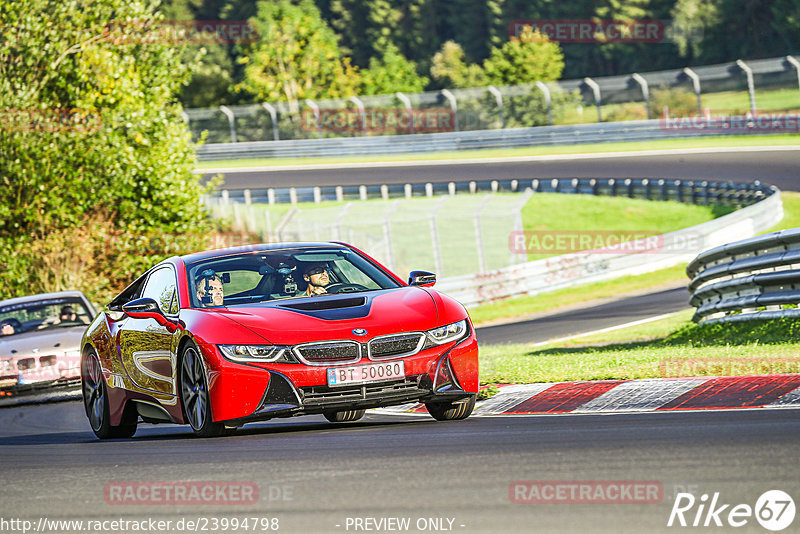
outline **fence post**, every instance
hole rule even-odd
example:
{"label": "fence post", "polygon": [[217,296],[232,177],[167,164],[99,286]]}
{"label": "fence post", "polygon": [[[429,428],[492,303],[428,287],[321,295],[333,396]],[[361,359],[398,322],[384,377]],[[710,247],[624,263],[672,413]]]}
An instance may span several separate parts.
{"label": "fence post", "polygon": [[757,114],[754,87],[753,72],[751,68],[747,65],[741,59],[737,59],[736,64],[741,70],[745,73],[748,87],[748,91],[750,100],[751,111],[754,116],[758,115]]}
{"label": "fence post", "polygon": [[336,218],[333,222],[334,234],[337,240],[341,241],[343,239],[342,232],[342,221],[351,208],[353,203],[349,201],[342,209],[339,213]]}
{"label": "fence post", "polygon": [[434,258],[435,269],[438,276],[438,274],[442,273],[442,261],[440,244],[438,234],[438,229],[436,219],[438,212],[449,197],[445,196],[442,196],[440,201],[436,205],[432,211],[429,220]]}
{"label": "fence post", "polygon": [[383,228],[384,239],[386,243],[387,251],[387,255],[386,259],[390,270],[394,271],[395,267],[395,260],[393,250],[390,223],[390,219],[399,207],[400,203],[404,201],[401,199],[397,199],[386,213],[384,217]]}
{"label": "fence post", "polygon": [[702,115],[701,88],[700,79],[698,75],[690,68],[687,67],[683,69],[683,73],[691,80],[693,85],[693,89],[696,95],[697,103],[698,116]]}
{"label": "fence post", "polygon": [[322,130],[320,116],[320,112],[319,108],[315,102],[310,99],[306,99],[305,103],[312,111],[314,113],[317,130],[318,138],[322,139]]}
{"label": "fence post", "polygon": [[454,196],[456,192],[456,184],[453,182],[449,182],[448,185],[448,193],[450,196]]}
{"label": "fence post", "polygon": [[276,201],[275,196],[275,191],[272,187],[267,190],[268,204],[273,207]]}
{"label": "fence post", "polygon": [[456,98],[452,92],[447,89],[442,89],[441,93],[449,102],[451,110],[453,114],[454,120],[454,131],[457,132],[459,131],[459,126],[457,112],[458,111]]}
{"label": "fence post", "polygon": [[251,193],[250,189],[245,189],[243,193],[244,193],[244,198],[245,204],[249,206],[250,205],[252,204],[252,200]]}
{"label": "fence post", "polygon": [[473,222],[476,239],[476,243],[478,258],[478,272],[483,273],[488,270],[486,264],[480,220],[480,215],[485,206],[491,198],[491,195],[487,195],[480,203],[473,217]]}
{"label": "fence post", "polygon": [[432,183],[426,183],[425,186],[426,197],[431,198],[433,197],[433,187]]}
{"label": "fence post", "polygon": [[357,107],[359,111],[359,114],[361,118],[363,136],[367,136],[367,128],[366,123],[365,108],[363,102],[359,98],[355,96],[351,96],[348,100],[354,103]]}
{"label": "fence post", "polygon": [[536,81],[535,84],[539,90],[541,90],[544,95],[546,105],[547,109],[548,120],[548,124],[552,126],[553,124],[552,111],[552,107],[551,94],[549,89],[546,84],[540,81]]}
{"label": "fence post", "polygon": [[359,196],[360,200],[365,201],[367,200],[367,189],[366,185],[360,185],[359,188]]}
{"label": "fence post", "polygon": [[599,85],[592,79],[586,76],[583,81],[588,86],[589,86],[593,93],[597,110],[598,118],[598,122],[602,122],[601,99],[601,94]]}
{"label": "fence post", "polygon": [[406,95],[401,92],[396,92],[395,96],[403,103],[406,109],[408,115],[409,121],[409,133],[413,134],[414,130],[413,113],[410,100]]}
{"label": "fence post", "polygon": [[648,82],[644,77],[637,73],[632,73],[632,78],[640,85],[646,107],[646,115],[648,120],[651,120],[651,115],[650,96]]}
{"label": "fence post", "polygon": [[262,107],[268,112],[271,118],[272,127],[273,133],[273,140],[279,140],[279,132],[277,122],[277,112],[275,108],[270,104],[265,102],[266,103],[262,103]]}
{"label": "fence post", "polygon": [[382,200],[388,200],[389,198],[388,185],[384,184],[380,186],[380,191]]}
{"label": "fence post", "polygon": [[229,123],[231,140],[232,144],[237,142],[237,136],[235,127],[234,118],[235,118],[233,112],[226,106],[222,105],[218,107],[222,113],[227,117]]}
{"label": "fence post", "polygon": [[297,192],[296,188],[292,187],[289,192],[290,194],[290,202],[294,207],[298,202]]}
{"label": "fence post", "polygon": [[794,67],[797,73],[798,81],[798,88],[800,91],[800,61],[799,61],[794,57],[790,55],[788,55],[787,57],[786,55],[786,60]]}
{"label": "fence post", "polygon": [[495,98],[497,105],[500,118],[501,122],[501,129],[505,129],[505,123],[503,105],[503,100],[502,93],[494,86],[490,85],[487,89]]}
{"label": "fence post", "polygon": [[338,202],[343,202],[343,187],[341,186],[336,186],[335,190],[336,200]]}
{"label": "fence post", "polygon": [[313,193],[314,203],[318,205],[321,201],[321,188],[317,186],[313,188]]}
{"label": "fence post", "polygon": [[404,195],[406,199],[411,199],[412,197],[412,185],[410,184],[405,184],[404,187]]}

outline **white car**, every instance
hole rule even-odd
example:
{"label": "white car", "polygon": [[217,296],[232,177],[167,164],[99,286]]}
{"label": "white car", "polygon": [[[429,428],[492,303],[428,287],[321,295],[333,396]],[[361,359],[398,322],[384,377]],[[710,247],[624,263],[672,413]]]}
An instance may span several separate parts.
{"label": "white car", "polygon": [[96,314],[95,310],[85,295],[77,291],[61,292],[35,295],[0,301],[0,388],[31,383],[80,378],[80,342],[84,331]]}

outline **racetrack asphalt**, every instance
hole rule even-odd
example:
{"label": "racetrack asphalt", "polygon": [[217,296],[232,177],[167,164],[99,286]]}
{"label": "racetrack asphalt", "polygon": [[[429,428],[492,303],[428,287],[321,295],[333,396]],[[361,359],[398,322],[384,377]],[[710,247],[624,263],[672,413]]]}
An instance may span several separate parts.
{"label": "racetrack asphalt", "polygon": [[264,189],[274,187],[298,187],[373,184],[384,184],[550,178],[676,178],[703,180],[731,180],[739,182],[750,182],[757,180],[777,186],[782,190],[800,191],[800,148],[793,150],[724,151],[716,153],[711,149],[702,153],[667,153],[652,155],[623,154],[616,158],[605,155],[573,157],[566,155],[554,160],[512,161],[487,163],[479,161],[456,164],[411,164],[396,162],[375,169],[367,166],[306,168],[290,170],[239,170],[224,174],[226,189]]}
{"label": "racetrack asphalt", "polygon": [[684,310],[689,308],[689,294],[685,286],[621,299],[592,306],[539,316],[534,319],[515,321],[500,325],[477,327],[476,332],[479,343],[483,345],[518,343],[537,343],[616,326],[647,318]]}
{"label": "racetrack asphalt", "polygon": [[[564,415],[477,417],[458,422],[438,423],[426,417],[369,414],[361,422],[335,425],[315,416],[246,426],[231,436],[215,439],[194,439],[185,427],[143,425],[134,439],[97,442],[88,427],[80,402],[0,409],[0,497],[3,518],[113,520],[178,519],[204,517],[278,517],[281,532],[299,533],[356,532],[346,527],[348,518],[411,518],[413,533],[420,518],[452,518],[452,532],[675,532],[666,526],[677,492],[688,491],[697,496],[719,492],[721,502],[754,506],[761,493],[777,488],[799,498],[800,409],[596,415]],[[509,491],[514,481],[649,481],[662,488],[657,502],[650,504],[512,504]],[[122,506],[105,491],[128,482],[163,483],[225,481],[257,485],[259,499],[252,505],[166,505],[133,500]],[[743,532],[763,532],[752,517]]]}

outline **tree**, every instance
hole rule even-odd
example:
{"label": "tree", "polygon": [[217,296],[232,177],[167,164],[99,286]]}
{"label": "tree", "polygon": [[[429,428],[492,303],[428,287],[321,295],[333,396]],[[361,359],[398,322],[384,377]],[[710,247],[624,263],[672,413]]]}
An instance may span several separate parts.
{"label": "tree", "polygon": [[518,37],[513,37],[500,48],[494,48],[490,56],[484,63],[484,69],[490,83],[498,85],[515,85],[540,81],[553,81],[559,79],[564,66],[563,55],[558,45],[552,42],[544,35],[527,27]]}
{"label": "tree", "polygon": [[439,88],[458,88],[481,87],[487,85],[486,76],[479,64],[467,64],[462,46],[453,41],[447,41],[433,57],[431,69],[431,77]]}
{"label": "tree", "polygon": [[260,37],[257,41],[242,45],[244,55],[238,60],[245,65],[244,79],[239,88],[249,91],[262,101],[284,101],[295,102],[308,98],[346,97],[356,94],[360,82],[358,72],[341,53],[336,35],[321,18],[320,13],[311,0],[301,0],[297,5],[288,0],[259,1],[257,16],[249,21],[255,26]]}
{"label": "tree", "polygon": [[[205,191],[192,171],[196,159],[175,95],[189,70],[180,60],[182,51],[157,31],[158,18],[149,4],[127,0],[103,0],[64,2],[57,0],[0,0],[0,18],[5,24],[5,37],[0,43],[0,118],[4,122],[0,139],[0,252],[4,276],[0,278],[0,297],[65,288],[82,289],[94,297],[107,296],[129,280],[131,275],[162,257],[194,246],[210,226],[200,199]],[[96,255],[115,261],[91,267]],[[156,246],[149,238],[168,236]],[[57,265],[52,262],[56,254],[60,259]]]}
{"label": "tree", "polygon": [[371,58],[368,69],[361,71],[361,79],[362,83],[360,93],[366,95],[385,94],[399,92],[419,92],[423,91],[428,82],[428,78],[419,76],[416,71],[415,64],[405,58],[394,44],[386,41],[381,47],[382,52],[380,56]]}

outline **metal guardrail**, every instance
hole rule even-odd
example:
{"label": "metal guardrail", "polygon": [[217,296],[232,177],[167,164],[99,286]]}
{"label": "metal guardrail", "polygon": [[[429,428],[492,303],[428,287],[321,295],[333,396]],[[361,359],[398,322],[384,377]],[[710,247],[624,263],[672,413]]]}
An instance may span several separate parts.
{"label": "metal guardrail", "polygon": [[[733,128],[727,133],[725,128],[705,128],[697,123],[672,127],[662,120],[641,120],[616,122],[454,132],[366,137],[349,137],[208,144],[197,147],[198,161],[208,161],[253,158],[284,158],[414,154],[496,148],[511,148],[554,145],[656,140],[663,139],[696,138],[709,136],[775,134],[774,130],[758,127],[754,124]],[[794,118],[796,124],[800,123],[800,114]]]}
{"label": "metal guardrail", "polygon": [[[638,241],[630,242],[627,247],[576,252],[515,265],[488,272],[442,279],[436,287],[468,307],[522,295],[534,295],[545,292],[628,275],[641,274],[692,260],[701,251],[724,244],[744,235],[751,236],[771,227],[782,219],[783,213],[779,191],[774,186],[760,186],[750,193],[752,202],[746,207],[708,222],[659,236],[656,249]],[[726,195],[710,196],[708,202],[722,202]],[[748,184],[733,184],[744,187]]]}
{"label": "metal guardrail", "polygon": [[689,285],[691,304],[697,308],[693,320],[705,323],[740,321],[755,319],[771,319],[800,316],[800,227],[771,233],[726,244],[706,251],[697,256],[687,267],[687,275],[692,279]]}

